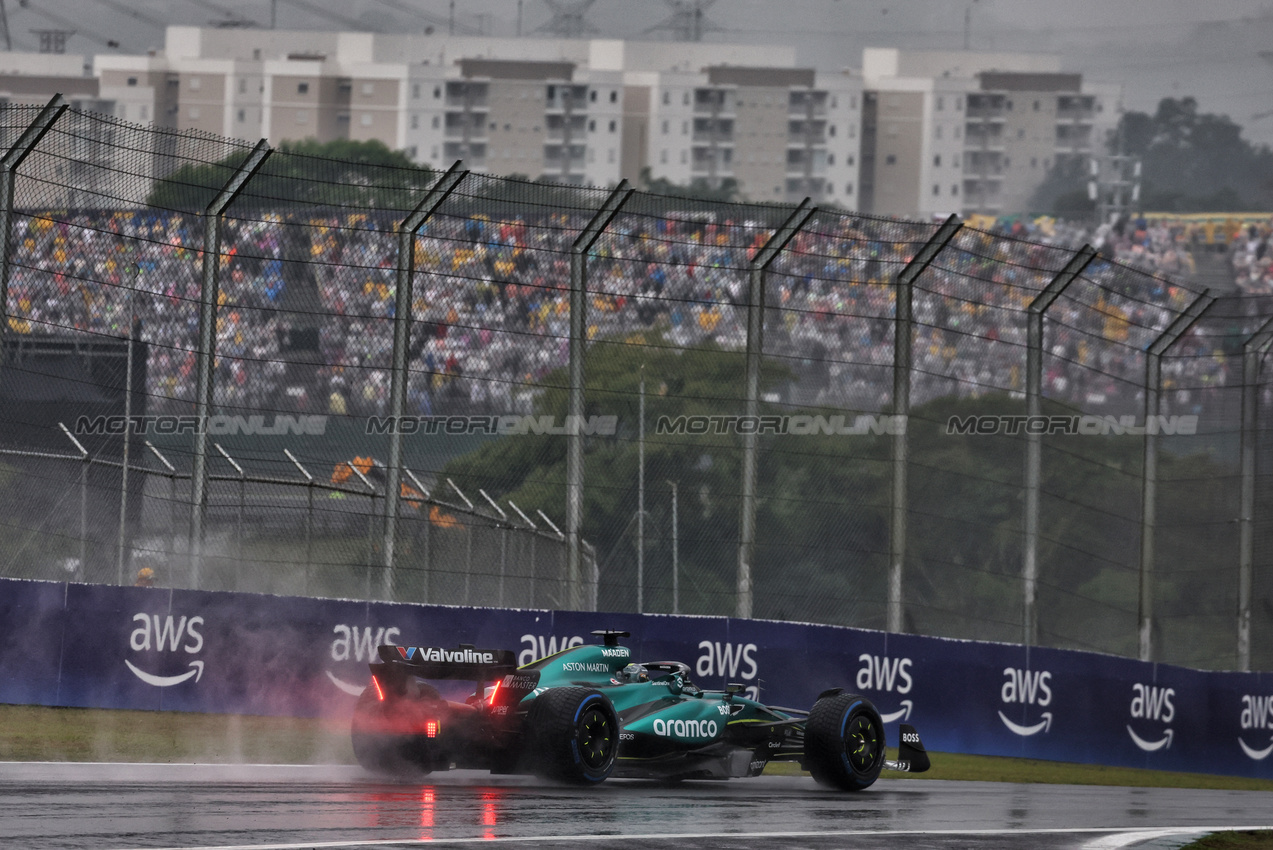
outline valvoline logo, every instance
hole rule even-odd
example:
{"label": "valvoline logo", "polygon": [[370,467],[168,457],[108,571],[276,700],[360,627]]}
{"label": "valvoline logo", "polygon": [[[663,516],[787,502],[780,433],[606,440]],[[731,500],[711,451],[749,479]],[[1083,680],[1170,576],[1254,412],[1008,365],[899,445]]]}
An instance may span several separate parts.
{"label": "valvoline logo", "polygon": [[200,659],[188,659],[188,669],[180,673],[168,674],[156,671],[156,667],[171,669],[173,663],[163,660],[175,653],[184,653],[177,656],[182,662],[203,651],[204,640],[201,630],[205,623],[203,616],[188,617],[183,615],[136,613],[131,620],[136,624],[130,636],[129,645],[134,652],[161,653],[165,655],[138,660],[138,665],[125,658],[126,667],[140,680],[155,687],[170,687],[193,679],[197,683],[203,674],[204,662]]}

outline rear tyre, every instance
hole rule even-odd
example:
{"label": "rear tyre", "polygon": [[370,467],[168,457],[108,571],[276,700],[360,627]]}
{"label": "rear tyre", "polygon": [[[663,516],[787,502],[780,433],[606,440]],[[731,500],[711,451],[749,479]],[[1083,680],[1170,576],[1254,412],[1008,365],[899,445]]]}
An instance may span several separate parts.
{"label": "rear tyre", "polygon": [[613,770],[618,748],[619,728],[617,715],[609,699],[598,691],[580,687],[558,687],[542,692],[532,703],[527,716],[528,748],[531,769],[542,778],[582,785],[595,784],[605,780]]}
{"label": "rear tyre", "polygon": [[865,697],[851,694],[839,694],[819,699],[810,713],[805,730],[805,762],[812,775],[820,784],[846,791],[857,791],[867,788],[876,781],[885,761],[885,743],[882,719],[874,706]]}
{"label": "rear tyre", "polygon": [[357,762],[368,772],[401,776],[422,776],[431,772],[433,765],[433,753],[426,737],[413,732],[399,719],[393,716],[391,703],[380,701],[373,688],[368,687],[357,700],[351,725],[351,742]]}

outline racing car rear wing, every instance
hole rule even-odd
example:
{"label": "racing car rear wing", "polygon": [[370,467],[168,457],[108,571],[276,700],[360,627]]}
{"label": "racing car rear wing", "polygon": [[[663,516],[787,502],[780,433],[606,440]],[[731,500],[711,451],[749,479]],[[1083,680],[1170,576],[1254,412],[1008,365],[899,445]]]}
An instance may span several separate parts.
{"label": "racing car rear wing", "polygon": [[414,676],[427,679],[449,679],[475,681],[488,681],[501,678],[517,670],[515,653],[509,650],[479,649],[471,645],[461,644],[457,649],[448,649],[437,647],[409,647],[390,645],[383,645],[378,648],[379,657],[384,664],[393,667],[407,667]]}

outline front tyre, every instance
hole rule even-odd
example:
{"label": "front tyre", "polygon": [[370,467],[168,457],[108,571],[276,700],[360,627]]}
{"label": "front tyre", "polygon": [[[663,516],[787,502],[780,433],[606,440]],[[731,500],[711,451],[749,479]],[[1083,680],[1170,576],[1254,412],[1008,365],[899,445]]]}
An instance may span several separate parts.
{"label": "front tyre", "polygon": [[817,700],[810,714],[805,727],[805,761],[810,772],[820,784],[846,791],[864,790],[875,782],[883,766],[885,758],[885,743],[882,719],[873,704],[863,696],[850,694],[838,694]]}
{"label": "front tyre", "polygon": [[609,699],[598,691],[580,687],[558,687],[542,692],[532,703],[527,717],[528,747],[532,770],[543,778],[583,785],[596,784],[606,779],[613,769],[618,750],[619,730],[617,715]]}

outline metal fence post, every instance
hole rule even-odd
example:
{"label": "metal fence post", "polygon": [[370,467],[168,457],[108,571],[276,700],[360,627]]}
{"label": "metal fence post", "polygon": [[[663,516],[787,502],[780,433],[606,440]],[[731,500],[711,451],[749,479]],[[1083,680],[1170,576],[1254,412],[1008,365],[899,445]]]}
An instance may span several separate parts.
{"label": "metal fence post", "polygon": [[504,594],[507,563],[508,516],[506,512],[480,487],[478,491],[498,514],[500,518],[500,562],[498,582],[498,604],[501,608],[504,603]]}
{"label": "metal fence post", "polygon": [[[238,560],[242,560],[244,506],[245,496],[245,473],[243,469],[227,452],[219,443],[214,443],[214,447],[235,470],[239,476],[240,487],[238,508],[236,518],[236,536],[235,553]],[[236,564],[236,578],[238,567]]]}
{"label": "metal fence post", "polygon": [[[1037,583],[1038,573],[1037,555],[1039,520],[1039,497],[1041,482],[1041,434],[1027,427],[1025,474],[1023,577],[1023,638],[1025,645],[1032,646],[1038,643]],[[1027,359],[1026,382],[1027,418],[1041,416],[1042,382],[1042,357],[1044,334],[1044,319],[1047,310],[1072,282],[1085,270],[1098,252],[1089,245],[1084,245],[1055,277],[1028,305],[1027,320]]]}
{"label": "metal fence post", "polygon": [[527,525],[531,529],[530,540],[530,554],[529,558],[530,568],[530,583],[528,601],[530,607],[534,607],[534,598],[537,568],[535,560],[535,541],[538,534],[538,526],[509,498],[508,503]]}
{"label": "metal fence post", "polygon": [[1239,521],[1239,557],[1237,623],[1237,670],[1250,671],[1252,574],[1253,568],[1253,520],[1255,509],[1255,495],[1259,405],[1259,385],[1262,361],[1273,342],[1273,319],[1269,319],[1243,343],[1243,355],[1240,453],[1241,481]]}
{"label": "metal fence post", "polygon": [[[765,299],[765,270],[817,210],[807,196],[749,261],[744,390],[744,414],[746,422],[755,422],[759,414],[759,395]],[[755,540],[757,471],[757,430],[748,426],[742,432],[742,455],[739,540],[737,557],[735,617],[751,618],[753,606],[753,583],[752,574]]]}
{"label": "metal fence post", "polygon": [[567,421],[567,478],[566,491],[567,523],[566,604],[573,611],[583,607],[580,592],[580,533],[583,515],[583,492],[584,482],[582,425],[584,416],[584,362],[586,339],[587,253],[633,193],[625,178],[613,191],[578,236],[571,247],[569,322],[569,387]]}
{"label": "metal fence post", "polygon": [[303,584],[303,591],[308,594],[308,580],[311,563],[311,549],[313,514],[314,477],[308,471],[288,449],[283,449],[285,456],[293,463],[306,479],[307,505],[305,527],[305,560]]}
{"label": "metal fence post", "polygon": [[1187,332],[1216,299],[1206,289],[1147,347],[1144,405],[1144,419],[1145,431],[1143,447],[1141,537],[1139,576],[1139,660],[1153,661],[1153,648],[1152,635],[1154,623],[1153,584],[1154,547],[1156,496],[1157,433],[1161,391],[1161,358],[1164,352]]}
{"label": "metal fence post", "polygon": [[261,139],[205,210],[198,329],[196,393],[196,411],[197,423],[193,451],[191,528],[189,545],[192,589],[199,589],[208,480],[207,451],[207,424],[214,399],[214,379],[216,328],[219,289],[220,235],[222,216],[247,183],[257,172],[272,151],[266,140]]}
{"label": "metal fence post", "polygon": [[415,269],[415,239],[419,230],[458,186],[469,172],[460,170],[461,161],[457,160],[426,193],[418,205],[400,223],[398,231],[398,248],[389,415],[392,424],[390,430],[382,551],[383,580],[383,598],[393,599],[393,575],[402,472],[402,444],[401,421],[404,416],[409,377],[407,358],[413,310],[413,281]]}
{"label": "metal fence post", "polygon": [[79,542],[79,575],[83,578],[86,574],[87,505],[87,474],[91,459],[88,452],[66,427],[64,423],[59,422],[58,426],[73,444],[81,457],[79,480],[80,537]]}
{"label": "metal fence post", "polygon": [[907,466],[912,344],[912,291],[914,282],[954,237],[963,224],[952,214],[897,276],[895,287],[894,363],[893,414],[897,425],[893,430],[890,555],[888,581],[887,630],[895,633],[903,631],[903,576],[907,514]]}
{"label": "metal fence post", "polygon": [[0,160],[0,366],[3,366],[3,341],[8,329],[8,288],[11,271],[12,237],[12,219],[17,170],[69,106],[61,94],[55,94],[37,116]]}
{"label": "metal fence post", "polygon": [[144,444],[167,470],[166,476],[169,481],[168,520],[168,528],[165,537],[165,558],[169,572],[169,586],[173,586],[173,579],[171,573],[173,556],[175,532],[175,516],[174,512],[175,500],[175,468],[159,450],[147,439]]}
{"label": "metal fence post", "polygon": [[428,504],[431,495],[429,491],[412,470],[404,466],[403,470],[414,486],[422,495],[421,507],[423,530],[421,534],[423,541],[422,547],[423,575],[421,586],[422,598],[418,601],[427,603],[429,594],[430,574],[430,556],[429,552],[431,519]]}

